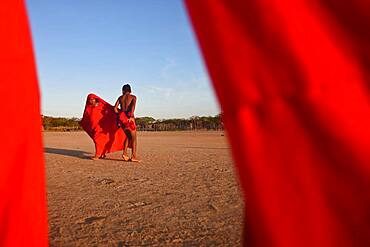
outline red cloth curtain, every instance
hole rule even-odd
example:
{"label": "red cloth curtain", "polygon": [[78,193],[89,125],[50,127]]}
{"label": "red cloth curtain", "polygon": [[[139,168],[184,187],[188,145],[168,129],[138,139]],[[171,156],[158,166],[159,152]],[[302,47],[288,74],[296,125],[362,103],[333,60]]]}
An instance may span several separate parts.
{"label": "red cloth curtain", "polygon": [[47,218],[45,184],[45,176],[41,132],[41,119],[39,103],[40,99],[31,40],[25,8],[23,1],[15,0],[2,0],[0,4],[0,76],[1,80],[0,87],[2,105],[1,110],[0,135],[0,246],[5,247],[31,246],[40,247],[47,246]]}
{"label": "red cloth curtain", "polygon": [[358,0],[349,1],[319,0],[187,0],[186,4],[209,72],[224,114],[224,119],[245,198],[245,245],[250,246],[370,246],[370,109],[369,105],[370,33],[370,2]]}

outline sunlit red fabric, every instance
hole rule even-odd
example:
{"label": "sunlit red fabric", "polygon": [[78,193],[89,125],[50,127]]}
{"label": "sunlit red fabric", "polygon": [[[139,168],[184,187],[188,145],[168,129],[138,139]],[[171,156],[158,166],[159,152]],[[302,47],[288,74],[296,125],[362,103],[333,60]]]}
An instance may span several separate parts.
{"label": "sunlit red fabric", "polygon": [[124,127],[125,130],[129,130],[132,131],[136,130],[136,125],[134,121],[132,121],[129,119],[124,111],[122,111],[119,113],[119,117],[120,125]]}
{"label": "sunlit red fabric", "polygon": [[44,165],[41,132],[41,119],[39,103],[40,99],[31,40],[26,13],[23,1],[11,0],[0,1],[0,76],[1,80],[0,87],[1,96],[0,149],[0,247],[14,247],[23,246],[40,247],[47,246],[47,219]]}
{"label": "sunlit red fabric", "polygon": [[[123,150],[123,144],[126,137],[122,129],[117,126],[117,115],[114,111],[114,107],[99,97],[93,94],[89,94],[87,98],[84,113],[81,122],[82,127],[92,139],[94,141],[96,152],[96,157],[99,157],[107,153]],[[89,99],[92,98],[96,99],[99,105],[95,106],[89,104]]]}
{"label": "sunlit red fabric", "polygon": [[213,83],[224,114],[225,123],[243,190],[246,208],[244,237],[246,246],[370,246],[370,109],[369,105],[370,55],[370,1],[300,0],[188,0],[186,3]]}

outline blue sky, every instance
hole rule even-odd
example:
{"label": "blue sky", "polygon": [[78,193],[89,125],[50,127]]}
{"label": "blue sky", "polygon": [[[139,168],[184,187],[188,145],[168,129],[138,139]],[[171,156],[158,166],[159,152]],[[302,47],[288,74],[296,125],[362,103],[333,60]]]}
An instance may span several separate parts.
{"label": "blue sky", "polygon": [[30,19],[42,96],[42,111],[44,115],[71,117],[82,117],[86,95],[92,91],[113,105],[121,91],[122,85],[127,82],[131,84],[134,94],[138,96],[136,116],[151,116],[157,118],[189,117],[196,115],[214,115],[220,112],[204,65],[182,1],[178,0],[62,0],[55,1],[44,0],[26,0]]}

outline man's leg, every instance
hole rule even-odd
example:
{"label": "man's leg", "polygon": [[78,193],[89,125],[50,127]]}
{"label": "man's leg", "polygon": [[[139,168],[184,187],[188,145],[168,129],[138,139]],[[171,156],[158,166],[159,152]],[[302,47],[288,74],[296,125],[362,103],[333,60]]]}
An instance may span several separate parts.
{"label": "man's leg", "polygon": [[139,162],[141,160],[138,160],[137,155],[137,135],[136,130],[132,130],[134,131],[130,131],[131,138],[132,142],[132,156],[131,161],[135,162]]}
{"label": "man's leg", "polygon": [[126,130],[124,130],[126,137],[124,143],[123,155],[122,156],[124,160],[124,161],[128,161],[129,159],[129,157],[127,153],[127,150],[130,136],[130,132]]}

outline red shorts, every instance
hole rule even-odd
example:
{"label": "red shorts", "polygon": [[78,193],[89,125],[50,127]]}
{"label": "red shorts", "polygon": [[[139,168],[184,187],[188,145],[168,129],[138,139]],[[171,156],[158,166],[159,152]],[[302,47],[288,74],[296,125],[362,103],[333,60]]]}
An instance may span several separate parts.
{"label": "red shorts", "polygon": [[135,121],[129,119],[126,112],[120,112],[118,115],[118,125],[119,127],[123,127],[125,130],[129,130],[132,131],[136,130],[136,126]]}

